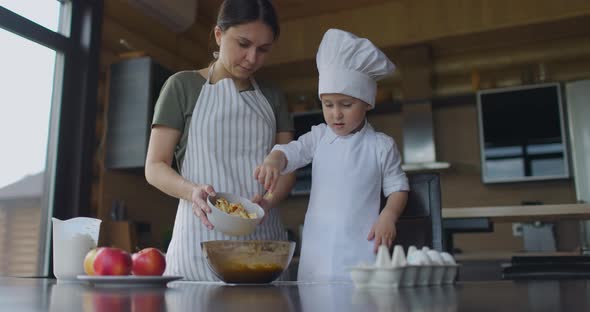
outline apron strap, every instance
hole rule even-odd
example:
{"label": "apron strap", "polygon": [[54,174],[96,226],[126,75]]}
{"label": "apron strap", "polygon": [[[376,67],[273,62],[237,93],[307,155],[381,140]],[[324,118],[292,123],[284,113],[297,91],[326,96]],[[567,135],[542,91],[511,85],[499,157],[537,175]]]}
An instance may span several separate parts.
{"label": "apron strap", "polygon": [[[210,84],[210,81],[212,74],[214,68],[217,63],[217,61],[215,61],[210,67],[208,71],[206,82],[208,84]],[[261,91],[258,84],[251,74],[251,76],[250,75],[249,80],[252,85],[256,91]]]}
{"label": "apron strap", "polygon": [[264,112],[265,118],[269,123],[274,130],[275,133],[276,131],[276,119],[274,111],[272,108],[272,106],[268,100],[263,94],[261,89],[256,81],[253,76],[250,76],[249,81],[250,79],[250,82],[254,88],[254,92],[260,103],[264,103],[263,107],[264,106],[263,110]]}
{"label": "apron strap", "polygon": [[206,84],[210,84],[210,81],[214,67],[217,62],[214,62],[210,67],[208,71],[206,82]]}
{"label": "apron strap", "polygon": [[[272,109],[271,105],[266,98],[263,93],[253,75],[248,78],[255,91],[256,96],[261,103],[266,103],[265,107],[266,109],[263,108],[263,112],[260,112],[270,125],[276,130],[276,120],[273,109]],[[215,61],[210,67],[208,71],[207,80],[205,85],[210,85],[210,81],[212,74],[214,68],[218,61]],[[235,82],[231,81],[233,82],[235,86]]]}
{"label": "apron strap", "polygon": [[260,91],[261,93],[261,90],[258,84],[253,76],[251,75],[249,78],[250,82],[256,91]]}

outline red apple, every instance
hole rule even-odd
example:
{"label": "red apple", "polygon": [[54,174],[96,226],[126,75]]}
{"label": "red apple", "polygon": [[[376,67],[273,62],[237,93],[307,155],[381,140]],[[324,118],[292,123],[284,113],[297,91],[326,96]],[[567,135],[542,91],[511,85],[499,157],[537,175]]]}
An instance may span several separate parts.
{"label": "red apple", "polygon": [[131,256],[125,251],[117,248],[103,247],[96,253],[93,266],[96,275],[129,275],[131,271],[132,263]]}
{"label": "red apple", "polygon": [[93,248],[95,249],[90,250],[85,257],[83,265],[84,266],[84,270],[87,275],[95,275],[94,268],[94,263],[95,257],[97,253],[101,248]]}
{"label": "red apple", "polygon": [[133,275],[140,275],[159,276],[163,274],[166,266],[166,261],[164,256],[158,249],[154,248],[146,248],[132,255],[132,271]]}

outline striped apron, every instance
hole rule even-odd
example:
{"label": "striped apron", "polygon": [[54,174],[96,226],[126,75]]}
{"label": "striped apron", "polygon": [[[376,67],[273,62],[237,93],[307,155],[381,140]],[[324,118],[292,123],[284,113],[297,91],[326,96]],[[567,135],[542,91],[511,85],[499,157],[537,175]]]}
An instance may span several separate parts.
{"label": "striped apron", "polygon": [[[264,194],[264,188],[253,177],[254,168],[259,165],[275,143],[276,123],[272,108],[254,79],[250,79],[254,89],[240,92],[231,78],[223,79],[214,84],[210,84],[211,70],[201,90],[191,118],[186,152],[181,173],[184,179],[195,183],[210,184],[218,192],[230,192],[250,199],[256,194]],[[218,280],[209,269],[200,249],[200,242],[212,240],[286,240],[287,236],[280,220],[278,209],[271,209],[265,222],[260,225],[254,233],[246,236],[229,236],[215,230],[210,230],[193,214],[191,202],[180,199],[175,221],[172,238],[166,254],[167,266],[165,275],[181,275],[187,280],[210,281]]]}

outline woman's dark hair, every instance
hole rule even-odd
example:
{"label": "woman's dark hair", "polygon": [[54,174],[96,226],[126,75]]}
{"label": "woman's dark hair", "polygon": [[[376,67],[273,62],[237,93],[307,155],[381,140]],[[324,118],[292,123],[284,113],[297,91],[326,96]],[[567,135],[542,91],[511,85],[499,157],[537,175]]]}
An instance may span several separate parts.
{"label": "woman's dark hair", "polygon": [[273,32],[274,36],[274,40],[278,39],[280,32],[280,28],[276,12],[270,0],[224,0],[219,9],[217,20],[217,26],[221,28],[222,31],[226,31],[228,28],[239,25],[259,20],[269,26]]}

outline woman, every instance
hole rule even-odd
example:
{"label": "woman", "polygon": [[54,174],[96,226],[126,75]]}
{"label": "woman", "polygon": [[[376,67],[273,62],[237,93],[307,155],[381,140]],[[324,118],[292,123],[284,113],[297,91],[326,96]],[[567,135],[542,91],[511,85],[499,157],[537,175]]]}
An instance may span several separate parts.
{"label": "woman", "polygon": [[[180,275],[189,280],[216,280],[202,256],[200,241],[235,239],[258,239],[287,240],[277,209],[269,209],[287,195],[294,182],[294,175],[282,178],[272,196],[263,197],[264,188],[251,176],[257,163],[261,162],[274,144],[286,143],[292,140],[293,125],[287,110],[285,98],[277,89],[258,84],[252,75],[262,66],[279,34],[279,27],[275,11],[269,0],[225,0],[220,8],[214,33],[219,52],[214,53],[216,59],[209,67],[196,71],[184,71],[171,76],[163,87],[156,105],[145,170],[147,181],[165,193],[180,199],[171,242],[166,255],[167,262],[166,275]],[[216,191],[235,193],[259,203],[266,211],[266,218],[253,234],[242,237],[231,237],[215,230],[207,218],[208,207],[205,200],[208,195],[215,195]],[[172,156],[176,156],[180,176],[171,168]]]}

